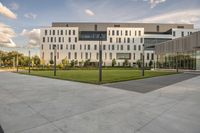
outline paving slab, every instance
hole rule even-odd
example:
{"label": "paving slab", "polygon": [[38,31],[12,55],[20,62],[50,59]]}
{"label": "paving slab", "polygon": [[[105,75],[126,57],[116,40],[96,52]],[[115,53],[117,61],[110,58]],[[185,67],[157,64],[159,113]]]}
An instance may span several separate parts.
{"label": "paving slab", "polygon": [[106,86],[116,88],[132,91],[138,92],[141,93],[145,93],[153,91],[169,85],[177,83],[191,78],[195,77],[199,75],[199,72],[198,74],[194,73],[191,73],[187,72],[189,73],[184,73],[171,75],[163,76],[156,77],[143,79],[137,80],[124,81],[122,82],[112,83],[104,84],[104,86]]}
{"label": "paving slab", "polygon": [[148,93],[138,93],[133,91],[129,91],[106,86],[96,85],[53,79],[19,74],[8,72],[0,72],[0,124],[6,133],[103,133],[163,133],[200,133],[200,82],[200,76],[197,75],[196,77],[163,87]]}

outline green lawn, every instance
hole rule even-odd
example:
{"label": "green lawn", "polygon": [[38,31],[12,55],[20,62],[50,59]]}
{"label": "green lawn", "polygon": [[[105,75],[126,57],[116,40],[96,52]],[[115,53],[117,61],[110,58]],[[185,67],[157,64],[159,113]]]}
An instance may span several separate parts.
{"label": "green lawn", "polygon": [[[54,77],[53,75],[53,71],[31,71],[31,75],[33,75],[45,77],[55,78],[59,79],[76,81],[90,83],[95,84],[99,84],[98,80],[98,76],[99,72],[98,70],[58,70],[57,72],[57,76]],[[174,72],[154,71],[146,70],[145,72],[145,76],[143,77],[141,75],[141,71],[139,70],[120,70],[122,69],[117,70],[113,69],[115,70],[103,70],[103,79],[102,83],[108,83],[121,81],[132,80],[151,77],[167,75],[171,74],[175,74]],[[27,72],[26,72],[22,72],[20,73],[27,74]]]}

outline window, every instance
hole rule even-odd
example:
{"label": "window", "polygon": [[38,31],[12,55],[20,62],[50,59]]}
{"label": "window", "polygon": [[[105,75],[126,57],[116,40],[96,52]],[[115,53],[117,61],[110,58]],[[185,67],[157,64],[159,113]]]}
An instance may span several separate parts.
{"label": "window", "polygon": [[96,53],[96,58],[98,61],[99,57],[99,53]]}
{"label": "window", "polygon": [[66,49],[68,50],[68,45],[66,45]]}
{"label": "window", "polygon": [[75,30],[73,30],[73,35],[75,35]]}
{"label": "window", "polygon": [[135,53],[133,53],[133,60],[135,60]]}
{"label": "window", "polygon": [[65,35],[67,35],[67,30],[65,30]]}
{"label": "window", "polygon": [[140,43],[143,43],[143,38],[141,38],[140,41]]}
{"label": "window", "polygon": [[51,36],[51,30],[49,30],[50,34]]}
{"label": "window", "polygon": [[110,56],[110,60],[112,60],[112,53],[110,53],[109,56]]}
{"label": "window", "polygon": [[51,37],[51,42],[53,42],[53,37]]}
{"label": "window", "polygon": [[134,43],[134,37],[132,40],[132,43]]}
{"label": "window", "polygon": [[63,49],[63,45],[61,43],[60,48],[62,51]]}
{"label": "window", "polygon": [[97,25],[95,23],[94,30],[97,31]]}
{"label": "window", "polygon": [[130,38],[127,38],[127,43],[130,43]]}
{"label": "window", "polygon": [[88,53],[86,51],[85,56],[85,58],[88,59]]}
{"label": "window", "polygon": [[51,51],[51,44],[49,44],[49,48]]}
{"label": "window", "polygon": [[81,59],[83,59],[83,53],[81,51]]}
{"label": "window", "polygon": [[121,45],[120,49],[123,50],[123,45]]}
{"label": "window", "polygon": [[119,34],[119,30],[117,30],[117,37]]}
{"label": "window", "polygon": [[71,59],[71,52],[69,52],[68,55],[68,59]]}
{"label": "window", "polygon": [[130,45],[127,45],[127,50],[130,50]]}
{"label": "window", "polygon": [[112,38],[110,38],[110,43],[112,43]]}
{"label": "window", "polygon": [[55,35],[55,30],[53,30],[53,35]]}
{"label": "window", "polygon": [[62,42],[64,42],[64,37],[62,37]]}
{"label": "window", "polygon": [[141,36],[141,31],[139,31],[139,36]]}
{"label": "window", "polygon": [[77,53],[75,51],[74,56],[74,58],[77,59]]}
{"label": "window", "polygon": [[136,45],[134,45],[134,50],[136,50]]}
{"label": "window", "polygon": [[61,37],[59,37],[59,42],[61,42]]}
{"label": "window", "polygon": [[41,48],[43,51],[43,45],[42,43]]}
{"label": "window", "polygon": [[147,60],[149,60],[149,53],[147,53]]}
{"label": "window", "polygon": [[63,30],[61,30],[61,35],[63,35]]}
{"label": "window", "polygon": [[69,37],[68,40],[68,42],[71,42],[71,37]]}
{"label": "window", "polygon": [[59,45],[58,43],[57,48],[59,51]]}
{"label": "window", "polygon": [[115,35],[115,31],[113,29],[112,31],[112,35]]}
{"label": "window", "polygon": [[115,50],[115,46],[113,44],[112,46],[112,50]]}
{"label": "window", "polygon": [[126,38],[124,38],[124,43],[126,43]]}
{"label": "window", "polygon": [[43,42],[45,42],[45,37],[43,37]]}
{"label": "window", "polygon": [[152,52],[151,56],[151,60],[154,60],[154,54]]}
{"label": "window", "polygon": [[80,50],[82,50],[82,45],[80,43]]}
{"label": "window", "polygon": [[94,45],[94,50],[97,50],[97,45]]}
{"label": "window", "polygon": [[110,45],[108,45],[108,50],[110,50]]}
{"label": "window", "polygon": [[90,45],[88,45],[88,50],[90,50]]}
{"label": "window", "polygon": [[54,37],[54,42],[56,42],[56,37]]}
{"label": "window", "polygon": [[119,43],[121,43],[121,38],[119,38]]}
{"label": "window", "polygon": [[49,41],[49,36],[47,39],[48,43]]}
{"label": "window", "polygon": [[160,28],[158,24],[156,28],[157,32],[161,31],[160,30]]}
{"label": "window", "polygon": [[135,36],[137,36],[137,31],[135,31]]}
{"label": "window", "polygon": [[106,50],[106,45],[103,45],[103,50]]}
{"label": "window", "polygon": [[139,52],[141,49],[141,45],[139,45],[138,48]]}
{"label": "window", "polygon": [[45,35],[47,35],[47,30],[45,30]]}
{"label": "window", "polygon": [[71,35],[71,30],[69,30],[69,35]]}
{"label": "window", "polygon": [[174,30],[173,32],[173,36],[175,37],[176,36],[176,32]]}
{"label": "window", "polygon": [[77,42],[77,37],[75,37],[75,42]]}
{"label": "window", "polygon": [[86,45],[84,45],[84,50],[86,50]]}
{"label": "window", "polygon": [[57,30],[57,35],[59,35],[59,30]]}
{"label": "window", "polygon": [[126,29],[125,33],[126,37],[128,35],[128,31]]}
{"label": "window", "polygon": [[184,36],[184,32],[181,32],[182,38]]}
{"label": "window", "polygon": [[75,50],[75,44],[73,44],[73,50]]}
{"label": "window", "polygon": [[129,31],[129,36],[131,36],[131,31]]}

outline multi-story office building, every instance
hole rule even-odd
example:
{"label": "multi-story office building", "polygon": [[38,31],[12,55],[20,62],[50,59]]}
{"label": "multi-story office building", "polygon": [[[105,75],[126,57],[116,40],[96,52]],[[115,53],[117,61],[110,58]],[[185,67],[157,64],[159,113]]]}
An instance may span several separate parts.
{"label": "multi-story office building", "polygon": [[[192,24],[165,24],[131,23],[69,23],[52,23],[52,27],[42,28],[41,31],[41,40],[40,49],[41,57],[47,65],[51,59],[52,61],[55,54],[56,54],[57,62],[57,63],[61,63],[62,60],[66,58],[69,62],[73,60],[77,60],[79,62],[83,62],[89,60],[92,62],[98,62],[99,58],[99,38],[101,34],[103,55],[102,56],[103,61],[103,65],[108,66],[112,65],[112,60],[115,59],[117,63],[117,66],[122,66],[125,59],[127,59],[130,66],[135,66],[142,58],[144,48],[144,53],[145,63],[148,67],[149,62],[154,60],[154,48],[156,44],[177,38],[183,36],[191,35],[190,34],[195,31]],[[56,53],[54,52],[54,48],[56,48]]]}

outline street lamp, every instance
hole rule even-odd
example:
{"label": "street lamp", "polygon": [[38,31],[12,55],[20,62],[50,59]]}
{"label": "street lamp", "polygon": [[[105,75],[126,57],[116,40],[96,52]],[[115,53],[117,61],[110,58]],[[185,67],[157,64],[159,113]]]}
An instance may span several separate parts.
{"label": "street lamp", "polygon": [[30,75],[30,71],[31,61],[31,53],[29,49],[29,73]]}
{"label": "street lamp", "polygon": [[99,82],[103,81],[102,80],[102,36],[100,33],[99,38]]}
{"label": "street lamp", "polygon": [[144,44],[142,45],[143,47],[142,60],[142,76],[144,76],[144,62],[145,64],[144,57],[144,51],[145,47]]}
{"label": "street lamp", "polygon": [[179,65],[179,61],[177,60],[179,60],[178,56],[178,52],[177,51],[176,62],[176,71],[178,74],[179,71],[179,67],[178,69]]}
{"label": "street lamp", "polygon": [[18,51],[17,54],[16,61],[17,73],[18,71]]}
{"label": "street lamp", "polygon": [[56,49],[56,45],[54,45],[54,76],[56,76],[56,51],[57,53]]}

